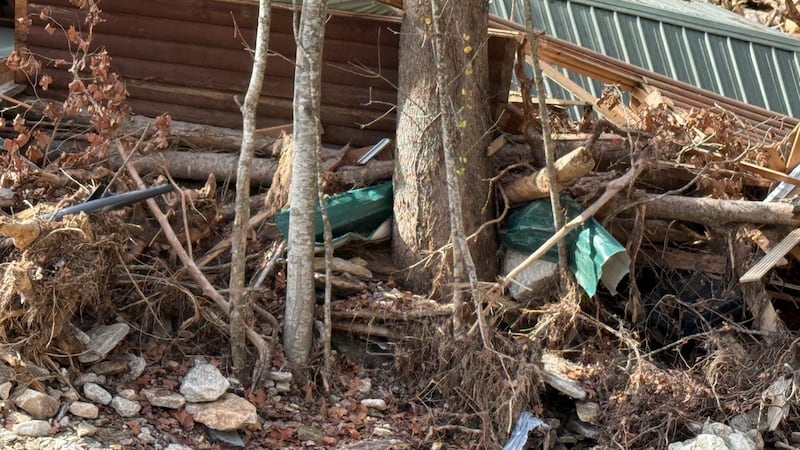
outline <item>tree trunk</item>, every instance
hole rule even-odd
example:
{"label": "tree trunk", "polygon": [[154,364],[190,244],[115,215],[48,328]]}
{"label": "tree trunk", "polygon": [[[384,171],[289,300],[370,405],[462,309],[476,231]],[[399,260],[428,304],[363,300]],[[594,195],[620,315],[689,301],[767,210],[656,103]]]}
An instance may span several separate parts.
{"label": "tree trunk", "polygon": [[248,224],[250,216],[250,181],[253,157],[256,144],[256,111],[261,92],[266,65],[270,23],[270,0],[260,0],[259,9],[256,47],[252,72],[242,109],[243,123],[241,146],[237,169],[236,190],[236,210],[233,229],[231,273],[229,282],[231,311],[230,326],[231,350],[234,371],[241,381],[247,383],[248,356],[246,344],[247,340],[246,335],[249,319],[252,314],[252,304],[245,290]]}
{"label": "tree trunk", "polygon": [[312,341],[315,302],[313,264],[314,256],[314,218],[318,196],[317,187],[317,155],[321,148],[319,114],[321,89],[320,85],[322,52],[327,0],[303,0],[299,30],[296,37],[297,44],[294,91],[293,130],[294,151],[290,189],[290,204],[291,208],[287,263],[287,285],[283,340],[285,353],[289,361],[296,364],[305,364],[309,357]]}
{"label": "tree trunk", "polygon": [[[407,268],[432,255],[432,259],[405,272],[406,285],[417,291],[428,291],[439,288],[453,280],[446,253],[432,254],[450,242],[450,226],[442,144],[437,114],[439,109],[435,93],[436,77],[431,35],[431,9],[429,0],[406,0],[400,43],[400,65],[398,103],[397,154],[394,178],[394,216],[393,257],[397,266]],[[488,13],[485,0],[465,0],[461,2],[447,2],[442,8],[442,29],[446,31],[443,55],[449,83],[446,98],[450,107],[447,113],[455,116],[453,121],[461,130],[461,138],[455,145],[465,229],[468,235],[473,232],[493,214],[488,180],[492,170],[486,151],[490,136],[490,118],[486,95],[488,83],[487,22]],[[470,244],[480,279],[493,279],[497,270],[495,233],[490,227]]]}

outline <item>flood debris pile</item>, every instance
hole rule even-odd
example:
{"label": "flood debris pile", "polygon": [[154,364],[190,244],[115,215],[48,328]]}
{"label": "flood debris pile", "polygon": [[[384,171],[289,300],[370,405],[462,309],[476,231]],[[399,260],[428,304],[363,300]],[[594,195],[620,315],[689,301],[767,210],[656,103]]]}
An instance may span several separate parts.
{"label": "flood debris pile", "polygon": [[[255,213],[249,224],[249,292],[256,308],[250,330],[262,338],[270,366],[259,387],[251,389],[223,374],[227,362],[211,356],[227,353],[227,298],[234,197],[229,185],[242,135],[234,129],[129,115],[122,81],[110,71],[106,53],[83,55],[93,73],[91,84],[77,79],[66,103],[24,97],[3,113],[0,194],[0,277],[0,396],[13,411],[3,417],[17,435],[46,435],[70,428],[86,435],[98,432],[90,422],[104,414],[123,419],[144,446],[162,440],[178,445],[184,432],[197,432],[203,423],[213,438],[232,446],[340,445],[375,437],[371,444],[404,448],[420,445],[491,448],[645,448],[788,449],[799,447],[800,309],[798,187],[800,183],[800,125],[737,102],[723,102],[576,47],[545,39],[541,49],[545,72],[579,100],[549,99],[550,124],[542,124],[539,105],[525,89],[503,104],[487,153],[495,165],[496,225],[502,241],[502,279],[480,285],[483,312],[402,290],[391,257],[393,154],[389,138],[361,147],[325,145],[322,156],[326,208],[334,233],[331,269],[333,347],[339,356],[329,380],[341,389],[328,396],[314,396],[320,382],[288,373],[279,342],[286,284],[285,243],[292,143],[289,123],[259,131],[252,181],[260,191],[249,199]],[[637,84],[626,96],[614,82],[596,99],[548,65],[603,67],[602,79]],[[556,231],[549,201],[552,190],[558,193],[568,226]],[[481,313],[486,325],[453,338],[453,320],[474,321]],[[556,160],[554,183],[544,171],[546,135],[550,135]],[[325,258],[313,260],[319,296],[325,286]],[[517,80],[525,86],[525,47],[520,41]],[[18,70],[39,73],[31,59],[12,59]],[[555,249],[563,241],[569,257],[561,269]],[[390,378],[391,386],[373,386],[372,377]]]}

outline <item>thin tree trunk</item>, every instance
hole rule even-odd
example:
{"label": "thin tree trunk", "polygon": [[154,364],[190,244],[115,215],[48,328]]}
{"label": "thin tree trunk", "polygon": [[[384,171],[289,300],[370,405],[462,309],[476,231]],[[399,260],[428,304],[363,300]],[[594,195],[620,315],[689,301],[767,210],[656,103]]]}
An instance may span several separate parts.
{"label": "thin tree trunk", "polygon": [[283,342],[288,361],[297,364],[304,364],[308,362],[312,341],[315,298],[313,272],[314,244],[314,220],[317,201],[317,156],[320,146],[320,125],[319,121],[321,62],[327,0],[304,0],[299,28],[296,38],[297,44],[295,75],[293,131],[295,150],[292,166],[292,177],[290,191],[291,216],[288,244],[286,305]]}
{"label": "thin tree trunk", "polygon": [[[560,204],[560,196],[557,183],[555,164],[554,148],[549,120],[549,112],[546,106],[546,97],[542,72],[539,62],[538,49],[539,38],[534,29],[533,15],[530,0],[522,0],[525,18],[528,42],[530,49],[537,93],[545,156],[547,177],[550,188],[550,196],[554,225],[554,232],[561,229],[564,225],[565,219]],[[559,265],[563,271],[568,267],[568,254],[565,240],[560,240],[557,245],[558,251]]]}
{"label": "thin tree trunk", "polygon": [[247,92],[241,109],[243,117],[242,142],[237,171],[236,192],[236,211],[233,228],[231,274],[230,281],[231,309],[230,330],[232,359],[234,371],[243,383],[247,378],[248,357],[246,335],[248,318],[252,315],[252,305],[245,289],[248,222],[250,215],[250,207],[249,202],[252,161],[256,143],[256,112],[266,68],[270,23],[270,0],[260,0],[255,52],[252,72]]}
{"label": "thin tree trunk", "polygon": [[[398,97],[397,154],[394,178],[394,216],[393,257],[398,268],[415,266],[403,274],[408,287],[421,292],[443,287],[452,281],[447,252],[439,252],[450,240],[450,219],[448,213],[448,199],[441,136],[437,123],[440,106],[434,94],[436,83],[430,25],[431,21],[430,0],[406,0],[400,43],[400,73]],[[455,123],[461,126],[461,140],[455,150],[459,186],[463,193],[462,206],[465,232],[470,235],[493,215],[488,180],[492,173],[492,166],[486,154],[491,123],[486,98],[488,79],[487,25],[488,15],[486,0],[464,0],[442,4],[442,27],[445,31],[443,56],[448,81],[446,96],[453,103],[447,113],[458,117]],[[489,227],[475,241],[470,243],[473,256],[480,264],[477,268],[480,279],[494,279],[497,269],[497,242],[493,227]]]}
{"label": "thin tree trunk", "polygon": [[[441,28],[442,19],[440,6],[437,0],[431,0],[434,56],[436,71],[436,90],[440,114],[439,121],[442,137],[446,182],[448,193],[448,207],[450,218],[451,237],[453,242],[453,260],[454,334],[456,338],[463,334],[460,318],[462,305],[461,283],[464,272],[466,272],[475,305],[477,320],[484,345],[488,346],[488,340],[476,268],[467,243],[463,220],[462,195],[458,180],[455,152],[461,141],[461,134],[457,130],[455,116],[446,112],[454,110],[451,101],[447,96],[448,78],[443,53],[445,49],[443,33],[447,31]],[[461,130],[468,124],[459,123]]]}

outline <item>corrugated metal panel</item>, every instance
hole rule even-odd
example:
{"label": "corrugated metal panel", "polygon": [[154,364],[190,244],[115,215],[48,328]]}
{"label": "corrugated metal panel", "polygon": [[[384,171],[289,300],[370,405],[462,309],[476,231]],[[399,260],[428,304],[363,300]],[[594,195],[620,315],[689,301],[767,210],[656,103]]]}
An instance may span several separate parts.
{"label": "corrugated metal panel", "polygon": [[[800,40],[748,21],[742,17],[711,4],[678,0],[530,0],[533,7],[536,27],[551,35],[615,58],[708,90],[780,113],[796,117],[800,116]],[[519,0],[491,0],[490,11],[496,15],[524,24]],[[569,74],[571,78],[598,97],[603,88],[599,83]],[[553,96],[557,91],[551,83],[547,88]]]}

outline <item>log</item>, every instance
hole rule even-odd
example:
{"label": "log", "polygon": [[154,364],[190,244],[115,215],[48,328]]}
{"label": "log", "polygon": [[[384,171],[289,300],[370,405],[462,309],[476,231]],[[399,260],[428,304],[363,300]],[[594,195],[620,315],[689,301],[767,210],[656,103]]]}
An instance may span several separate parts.
{"label": "log", "polygon": [[633,194],[631,200],[619,195],[606,206],[606,212],[615,211],[633,203],[646,205],[646,216],[650,219],[669,219],[685,221],[712,226],[734,223],[746,223],[799,226],[800,222],[799,211],[797,207],[789,203],[763,202],[740,200],[725,200],[706,198],[685,197],[672,195],[657,195],[638,191]]}
{"label": "log", "polygon": [[[181,145],[187,145],[194,148],[211,149],[237,150],[241,147],[242,134],[241,130],[172,120],[170,126],[169,139]],[[153,133],[152,119],[139,115],[134,115],[128,120],[124,122],[120,128],[121,133],[139,135],[149,125],[149,131]],[[255,135],[256,145],[256,153],[271,153],[271,148],[274,143],[274,139],[264,134]]]}
{"label": "log", "polygon": [[[543,145],[541,137],[537,137],[534,143],[534,148],[530,149],[528,145],[520,135],[510,137],[503,137],[503,145],[489,153],[497,166],[505,166],[520,162],[531,162],[538,167],[543,167],[545,162]],[[626,137],[610,133],[604,133],[599,136],[592,146],[591,155],[602,167],[628,159],[630,152]],[[560,158],[579,147],[587,144],[591,136],[591,133],[576,133],[572,134],[557,134],[553,136],[554,149],[556,158]]]}
{"label": "log", "polygon": [[347,185],[362,186],[370,185],[382,180],[391,179],[394,171],[394,161],[389,161],[373,160],[362,166],[345,166],[341,167],[335,172],[337,182]]}
{"label": "log", "polygon": [[[504,187],[509,201],[513,204],[549,197],[551,188],[545,168],[533,174],[519,178]],[[556,181],[557,185],[568,183],[588,173],[594,167],[595,163],[586,147],[581,146],[555,161]],[[560,186],[556,186],[555,190],[560,190]]]}
{"label": "log", "polygon": [[728,272],[729,265],[727,257],[723,255],[707,254],[671,249],[646,249],[642,251],[649,257],[642,261],[648,265],[652,264],[656,268],[668,268],[672,270],[676,270],[693,271],[723,275]]}
{"label": "log", "polygon": [[[220,183],[229,179],[234,181],[239,155],[230,153],[189,152],[173,151],[162,151],[146,156],[135,156],[132,161],[136,169],[141,172],[154,172],[164,169],[177,179],[182,179],[204,181],[212,173]],[[255,185],[269,185],[277,168],[277,163],[274,159],[262,158],[254,158],[253,162],[251,182]],[[122,165],[122,160],[118,157],[111,157],[111,164],[116,169]]]}

